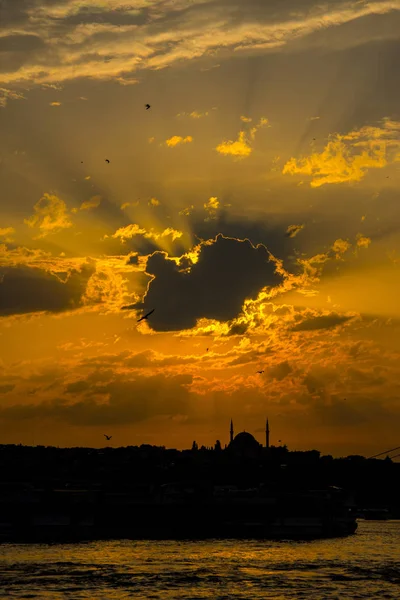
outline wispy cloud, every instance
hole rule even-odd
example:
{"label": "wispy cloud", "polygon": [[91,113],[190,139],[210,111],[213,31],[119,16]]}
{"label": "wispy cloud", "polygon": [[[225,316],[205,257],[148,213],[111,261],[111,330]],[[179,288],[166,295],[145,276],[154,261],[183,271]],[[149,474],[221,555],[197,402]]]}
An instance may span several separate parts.
{"label": "wispy cloud", "polygon": [[286,231],[286,235],[291,238],[294,238],[303,228],[304,230],[304,224],[300,224],[302,225],[289,225]]}
{"label": "wispy cloud", "polygon": [[[338,0],[333,7],[329,4],[323,5],[313,0],[296,9],[296,15],[282,3],[261,3],[249,0],[245,7],[237,0],[228,3],[223,0],[195,0],[188,5],[182,1],[156,0],[151,3],[140,0],[128,4],[123,0],[83,3],[76,0],[61,2],[54,0],[43,5],[39,0],[32,0],[15,8],[13,2],[2,12],[3,44],[10,54],[7,72],[3,71],[1,78],[5,83],[55,83],[83,77],[117,80],[121,85],[132,85],[138,80],[133,74],[145,69],[157,69],[167,67],[177,62],[208,56],[210,52],[222,48],[227,52],[278,50],[295,41],[326,29],[334,29],[370,15],[382,15],[399,10],[398,0],[391,0],[349,3],[345,0]],[[14,32],[18,22],[18,35]],[[179,16],[179,27],[175,26]]]}
{"label": "wispy cloud", "polygon": [[183,208],[180,212],[179,210],[179,215],[188,216],[192,213],[194,209],[194,205],[190,205],[190,206]]}
{"label": "wispy cloud", "polygon": [[72,227],[72,223],[67,214],[67,208],[65,202],[53,194],[45,193],[41,199],[34,205],[34,214],[29,218],[24,220],[25,224],[32,228],[38,228],[40,233],[37,237],[37,239],[43,238],[50,234],[56,233],[64,229]]}
{"label": "wispy cloud", "polygon": [[205,117],[209,115],[209,113],[208,111],[204,112],[200,112],[195,110],[190,113],[182,112],[184,113],[179,113],[175,116],[180,117],[188,117],[194,119],[200,119]]}
{"label": "wispy cloud", "polygon": [[204,204],[204,208],[208,214],[209,215],[208,219],[212,219],[216,218],[216,214],[218,209],[220,205],[219,201],[217,197],[210,197],[208,201]]}
{"label": "wispy cloud", "polygon": [[79,208],[75,208],[71,210],[72,213],[76,213],[79,211],[88,211],[92,209],[96,208],[100,205],[101,201],[101,196],[96,195],[98,196],[94,196],[87,201],[84,201]]}
{"label": "wispy cloud", "polygon": [[132,202],[124,202],[120,207],[121,210],[125,210],[127,208],[131,206],[133,207],[137,207],[139,204],[139,200]]}
{"label": "wispy cloud", "polygon": [[[13,100],[26,99],[24,95],[20,92],[0,87],[0,107],[5,108],[9,99]],[[0,80],[1,82],[1,78],[0,76]]]}
{"label": "wispy cloud", "polygon": [[[158,240],[165,237],[171,236],[173,241],[182,237],[183,232],[176,230],[172,228],[167,228],[162,231],[157,233],[154,229],[148,230],[145,229],[136,224],[132,224],[118,229],[111,237],[115,239],[119,239],[123,242],[136,236],[142,236],[148,239]],[[110,236],[105,236],[106,238]]]}

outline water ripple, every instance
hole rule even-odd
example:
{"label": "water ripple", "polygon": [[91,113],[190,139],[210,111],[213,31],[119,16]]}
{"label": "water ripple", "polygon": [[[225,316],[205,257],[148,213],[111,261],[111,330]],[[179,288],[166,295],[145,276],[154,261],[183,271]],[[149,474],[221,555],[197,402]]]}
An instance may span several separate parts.
{"label": "water ripple", "polygon": [[161,600],[216,600],[281,598],[285,600],[316,597],[320,600],[327,600],[351,598],[363,600],[379,597],[394,600],[400,597],[400,522],[360,523],[358,534],[349,538],[301,543],[222,540],[191,542],[110,541],[79,544],[49,545],[0,544],[0,597],[18,600],[32,598],[44,600],[124,600],[130,598]]}

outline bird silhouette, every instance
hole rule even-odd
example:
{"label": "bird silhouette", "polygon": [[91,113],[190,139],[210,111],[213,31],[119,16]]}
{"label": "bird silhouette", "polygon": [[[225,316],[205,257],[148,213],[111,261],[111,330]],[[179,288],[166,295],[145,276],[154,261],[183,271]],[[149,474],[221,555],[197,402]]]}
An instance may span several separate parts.
{"label": "bird silhouette", "polygon": [[155,309],[153,309],[150,311],[140,318],[139,318],[137,322],[141,322],[143,320],[148,319],[149,316],[153,313]]}
{"label": "bird silhouette", "polygon": [[109,159],[105,159],[105,162],[110,163],[110,160]]}
{"label": "bird silhouette", "polygon": [[206,348],[206,352],[210,351],[209,350],[209,348]]}
{"label": "bird silhouette", "polygon": [[112,436],[111,435],[109,436],[105,434],[103,434],[104,436],[107,440],[107,441],[111,440]]}
{"label": "bird silhouette", "polygon": [[264,373],[264,370],[261,370],[257,371],[257,374],[261,374]]}
{"label": "bird silhouette", "polygon": [[151,108],[150,104],[146,104],[145,106],[146,110],[149,110]]}

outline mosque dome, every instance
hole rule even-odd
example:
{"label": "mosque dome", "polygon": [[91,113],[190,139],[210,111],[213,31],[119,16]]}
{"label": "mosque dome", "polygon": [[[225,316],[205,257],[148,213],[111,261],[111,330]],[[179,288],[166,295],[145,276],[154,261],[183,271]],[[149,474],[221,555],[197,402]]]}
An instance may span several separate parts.
{"label": "mosque dome", "polygon": [[235,453],[244,456],[255,456],[259,454],[261,447],[260,443],[249,433],[244,431],[236,435],[232,441],[229,446]]}

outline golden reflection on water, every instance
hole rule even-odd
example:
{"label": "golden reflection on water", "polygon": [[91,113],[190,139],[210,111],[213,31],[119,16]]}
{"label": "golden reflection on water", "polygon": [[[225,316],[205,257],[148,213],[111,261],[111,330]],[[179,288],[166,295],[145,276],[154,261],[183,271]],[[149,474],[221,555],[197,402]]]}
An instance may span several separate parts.
{"label": "golden reflection on water", "polygon": [[336,599],[357,598],[369,600],[381,596],[391,600],[399,599],[400,569],[400,521],[382,522],[360,522],[357,534],[348,538],[302,542],[240,541],[230,540],[177,542],[173,541],[106,541],[61,545],[0,545],[0,598],[21,599],[26,597],[47,600],[69,599],[74,600],[123,600],[130,598],[170,600],[211,599],[215,600],[281,598],[285,600],[299,598]]}

